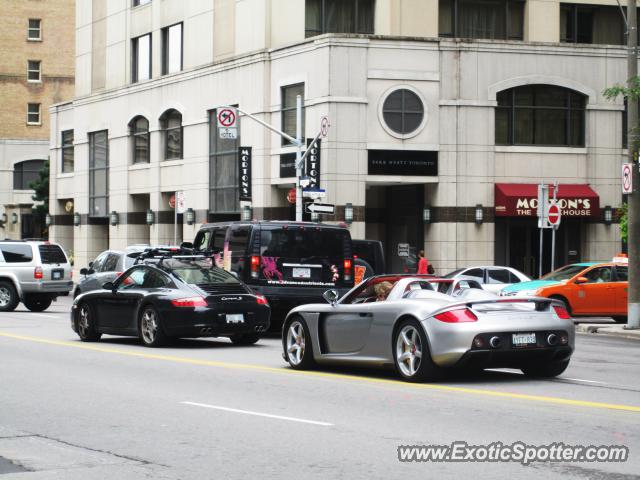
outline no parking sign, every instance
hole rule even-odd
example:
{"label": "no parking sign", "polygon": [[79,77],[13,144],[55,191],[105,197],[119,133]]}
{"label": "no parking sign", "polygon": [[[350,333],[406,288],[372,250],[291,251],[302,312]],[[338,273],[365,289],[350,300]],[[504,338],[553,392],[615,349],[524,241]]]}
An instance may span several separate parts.
{"label": "no parking sign", "polygon": [[632,175],[632,170],[633,164],[629,163],[622,164],[622,194],[630,194],[633,192]]}

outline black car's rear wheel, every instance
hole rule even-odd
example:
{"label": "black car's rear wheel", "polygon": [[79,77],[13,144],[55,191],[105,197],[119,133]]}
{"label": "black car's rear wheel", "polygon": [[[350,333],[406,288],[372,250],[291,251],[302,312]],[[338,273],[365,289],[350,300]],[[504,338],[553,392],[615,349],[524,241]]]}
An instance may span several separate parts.
{"label": "black car's rear wheel", "polygon": [[251,334],[238,334],[230,336],[230,341],[236,345],[251,345],[256,343],[260,339],[259,335]]}
{"label": "black car's rear wheel", "polygon": [[52,298],[31,298],[27,297],[24,302],[25,307],[29,310],[35,312],[40,312],[44,311],[49,308],[52,302]]}
{"label": "black car's rear wheel", "polygon": [[153,306],[147,305],[142,310],[139,321],[139,335],[143,344],[148,347],[156,347],[164,345],[166,342],[167,338],[162,329],[159,315]]}
{"label": "black car's rear wheel", "polygon": [[421,382],[439,379],[442,370],[434,364],[431,358],[427,337],[418,321],[414,319],[407,319],[400,324],[394,338],[394,347],[393,352],[396,369],[403,379],[410,382]]}
{"label": "black car's rear wheel", "polygon": [[76,324],[77,332],[81,340],[87,342],[92,342],[97,341],[101,338],[101,334],[97,332],[93,311],[88,303],[83,302],[78,307],[76,318]]}
{"label": "black car's rear wheel", "polygon": [[5,281],[0,281],[0,312],[9,312],[15,310],[19,302],[19,298],[16,290],[14,286],[11,282]]}
{"label": "black car's rear wheel", "polygon": [[540,378],[550,378],[555,377],[563,373],[569,365],[569,359],[561,361],[544,362],[523,366],[521,369],[525,375]]}
{"label": "black car's rear wheel", "polygon": [[283,343],[284,356],[288,363],[295,369],[305,370],[314,367],[315,363],[309,331],[305,321],[300,317],[296,316],[288,320],[284,326],[282,339]]}

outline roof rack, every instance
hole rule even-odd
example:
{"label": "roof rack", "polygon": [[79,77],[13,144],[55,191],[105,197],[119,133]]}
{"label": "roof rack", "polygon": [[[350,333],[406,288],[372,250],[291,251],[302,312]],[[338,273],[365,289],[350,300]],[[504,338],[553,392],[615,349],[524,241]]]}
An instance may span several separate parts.
{"label": "roof rack", "polygon": [[163,267],[164,260],[172,259],[189,260],[202,260],[212,258],[208,251],[200,251],[197,253],[192,249],[181,247],[152,247],[141,251],[132,252],[127,255],[130,258],[135,258],[134,265],[141,264],[148,261],[154,261],[158,267]]}

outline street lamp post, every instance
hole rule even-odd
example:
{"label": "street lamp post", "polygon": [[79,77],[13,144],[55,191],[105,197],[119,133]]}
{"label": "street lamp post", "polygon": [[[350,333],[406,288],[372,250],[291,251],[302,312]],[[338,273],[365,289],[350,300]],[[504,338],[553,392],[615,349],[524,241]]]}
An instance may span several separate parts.
{"label": "street lamp post", "polygon": [[[627,328],[632,329],[640,328],[640,264],[638,260],[640,256],[640,177],[638,156],[638,98],[629,98],[627,102],[628,108],[627,113],[628,117],[628,147],[629,163],[633,164],[632,173],[633,192],[628,195],[628,256],[629,260],[628,271],[628,323]],[[627,59],[628,75],[628,86],[630,91],[637,88],[636,82],[638,73],[637,58],[637,7],[636,0],[630,0],[627,7],[628,55]]]}

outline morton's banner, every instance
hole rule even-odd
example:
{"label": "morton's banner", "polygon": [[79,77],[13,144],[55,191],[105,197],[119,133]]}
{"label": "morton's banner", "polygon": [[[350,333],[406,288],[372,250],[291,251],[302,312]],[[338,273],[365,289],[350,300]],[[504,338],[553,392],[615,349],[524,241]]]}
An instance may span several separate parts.
{"label": "morton's banner", "polygon": [[252,199],[251,165],[252,161],[252,147],[239,147],[239,166],[238,170],[239,178],[239,201],[251,201]]}

